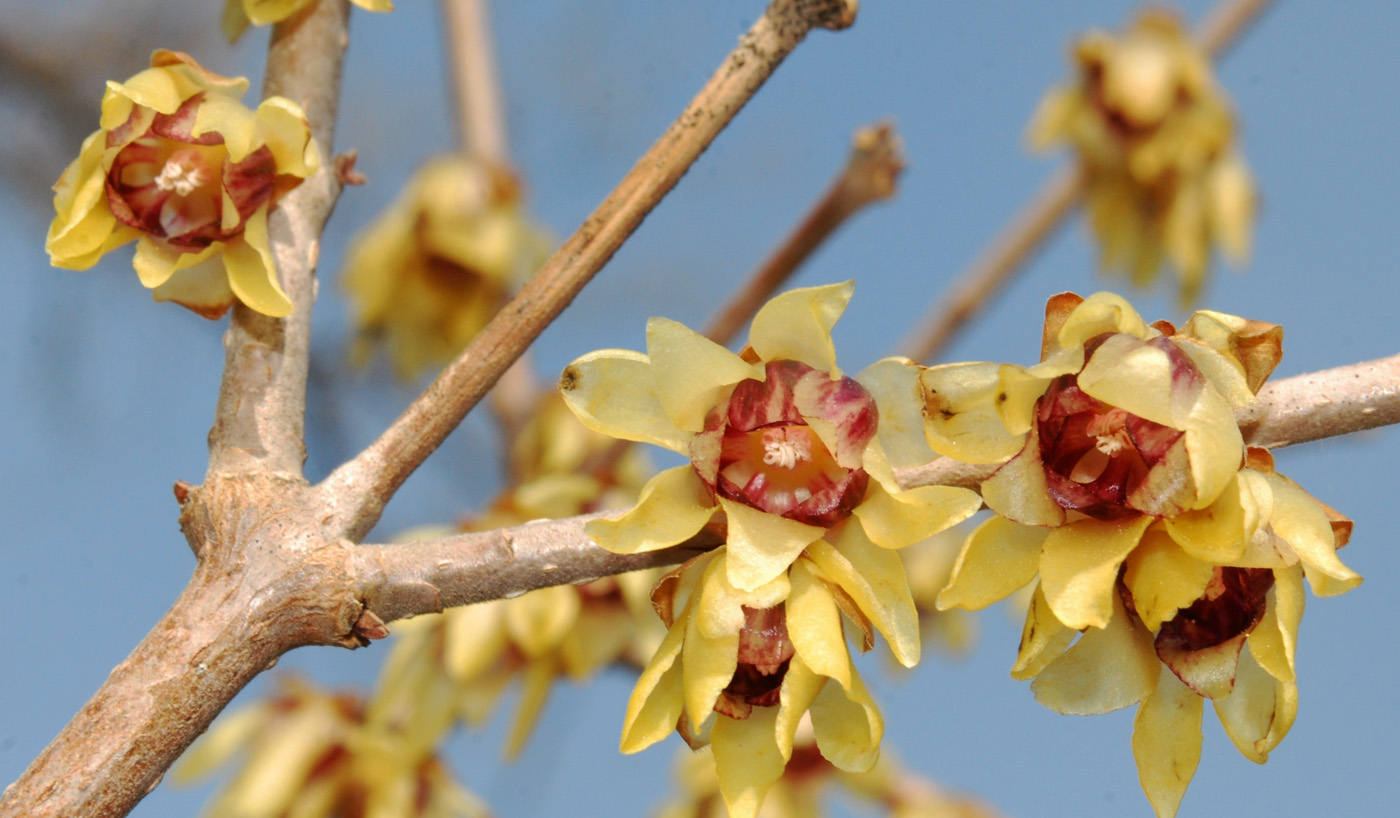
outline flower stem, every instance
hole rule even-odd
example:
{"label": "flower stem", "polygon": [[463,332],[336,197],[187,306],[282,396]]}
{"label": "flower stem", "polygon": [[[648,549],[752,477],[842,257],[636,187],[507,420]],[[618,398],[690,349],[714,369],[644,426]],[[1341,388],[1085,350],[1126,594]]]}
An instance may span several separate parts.
{"label": "flower stem", "polygon": [[[1051,233],[1059,227],[1082,198],[1085,182],[1082,170],[1073,163],[1067,163],[1044,184],[983,253],[968,267],[952,286],[951,292],[935,305],[916,331],[900,345],[898,354],[926,363],[934,361],[963,327],[989,304],[998,292],[1020,272]],[[1197,33],[1198,42],[1209,57],[1219,57],[1272,0],[1221,0],[1206,16]]]}
{"label": "flower stem", "polygon": [[442,0],[441,6],[453,83],[460,149],[465,153],[491,162],[504,164],[508,162],[507,140],[498,79],[494,60],[486,0]]}
{"label": "flower stem", "polygon": [[754,24],[687,109],[640,160],[602,204],[471,343],[374,443],[327,478],[321,489],[333,511],[329,523],[351,540],[359,540],[377,521],[387,500],[479,401],[503,373],[594,276],[792,50],[816,27],[842,29],[854,21],[854,3],[847,0],[773,0],[763,16]]}

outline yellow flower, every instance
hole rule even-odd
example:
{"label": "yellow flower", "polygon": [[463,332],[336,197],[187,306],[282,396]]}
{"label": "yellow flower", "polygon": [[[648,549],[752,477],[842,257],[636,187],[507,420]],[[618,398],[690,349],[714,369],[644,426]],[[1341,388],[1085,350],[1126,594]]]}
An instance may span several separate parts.
{"label": "yellow flower", "polygon": [[318,169],[318,153],[301,108],[285,98],[269,97],[253,112],[239,102],[248,80],[214,75],[186,55],[162,50],[153,53],[151,67],[123,83],[109,82],[102,103],[101,129],[86,138],[79,157],[66,169],[55,187],[55,215],[46,245],[54,266],[87,270],[107,251],[138,239],[134,265],[142,284],[153,289],[156,300],[175,301],[206,317],[218,318],[237,300],[263,314],[279,318],[292,312],[292,304],[279,283],[267,236],[267,213],[279,197]]}
{"label": "yellow flower", "polygon": [[[266,25],[284,20],[308,5],[312,0],[225,0],[221,21],[221,29],[230,43],[236,41],[250,25]],[[393,0],[350,0],[356,5],[368,11],[385,12],[393,10]]]}
{"label": "yellow flower", "polygon": [[1214,79],[1208,57],[1192,42],[1175,17],[1161,10],[1148,10],[1120,38],[1097,30],[1080,39],[1073,53],[1079,77],[1074,84],[1052,90],[1038,108],[1029,130],[1029,141],[1036,150],[1066,142],[1075,149],[1088,179],[1088,219],[1100,244],[1102,266],[1130,272],[1137,284],[1150,284],[1165,257],[1176,267],[1180,277],[1183,303],[1194,300],[1204,280],[1212,245],[1219,243],[1236,263],[1248,257],[1256,195],[1250,173],[1234,147],[1234,124],[1228,101]]}
{"label": "yellow flower", "polygon": [[[844,376],[836,365],[830,330],[843,312],[854,286],[849,283],[794,290],[769,301],[755,316],[744,355],[736,355],[673,321],[653,317],[647,327],[648,355],[622,350],[602,350],[582,357],[566,368],[559,383],[566,401],[586,426],[614,437],[660,445],[689,457],[691,463],[659,473],[644,487],[637,507],[615,519],[590,522],[587,535],[605,548],[622,554],[671,547],[699,532],[720,510],[727,526],[727,580],[739,591],[752,591],[780,577],[804,549],[820,543],[829,530],[849,520],[879,547],[897,549],[915,543],[971,515],[981,503],[973,492],[940,486],[901,491],[877,430],[886,379]],[[914,652],[896,655],[909,666],[918,660]]]}
{"label": "yellow flower", "polygon": [[372,342],[386,342],[398,375],[409,379],[431,365],[451,359],[480,331],[509,296],[516,278],[541,263],[547,243],[540,232],[523,217],[518,180],[505,169],[458,156],[445,156],[429,161],[415,175],[396,201],[350,246],[343,281],[352,303],[359,335],[354,356],[361,361],[367,359]]}
{"label": "yellow flower", "polygon": [[305,682],[288,678],[272,699],[224,716],[184,756],[175,771],[175,781],[185,783],[203,777],[243,752],[245,761],[207,811],[212,815],[235,815],[244,818],[354,818],[389,815],[411,818],[486,817],[492,813],[482,800],[457,784],[434,752],[435,743],[415,743],[407,734],[376,718],[355,695],[324,692]]}

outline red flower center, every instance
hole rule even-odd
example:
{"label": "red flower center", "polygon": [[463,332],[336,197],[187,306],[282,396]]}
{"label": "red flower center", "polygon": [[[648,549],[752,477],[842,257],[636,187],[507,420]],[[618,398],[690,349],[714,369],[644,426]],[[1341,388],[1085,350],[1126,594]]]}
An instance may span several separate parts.
{"label": "red flower center", "polygon": [[745,622],[740,631],[736,670],[716,703],[715,710],[736,719],[747,718],[753,706],[772,706],[780,701],[781,686],[791,659],[795,654],[786,626],[785,604],[770,608],[756,609],[744,606]]}

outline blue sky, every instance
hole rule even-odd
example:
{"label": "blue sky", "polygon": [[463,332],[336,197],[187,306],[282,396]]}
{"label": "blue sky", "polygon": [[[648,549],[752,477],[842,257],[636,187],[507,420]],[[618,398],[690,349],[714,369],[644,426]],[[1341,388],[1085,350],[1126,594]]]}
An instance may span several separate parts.
{"label": "blue sky", "polygon": [[[856,279],[856,296],[835,334],[842,365],[854,371],[888,353],[1059,162],[1024,152],[1021,131],[1041,94],[1069,74],[1065,56],[1071,37],[1092,26],[1118,28],[1132,12],[1128,2],[867,3],[851,31],[813,34],[540,342],[535,360],[547,379],[575,356],[600,347],[642,348],[645,317],[658,314],[700,326],[829,182],[857,125],[892,117],[905,142],[909,165],[896,200],[857,217],[798,275],[798,285]],[[9,658],[0,680],[0,784],[14,779],[158,618],[186,581],[194,561],[178,532],[171,483],[201,479],[222,357],[221,326],[149,299],[123,250],[83,274],[49,268],[42,241],[52,211],[13,183],[0,190],[0,236],[14,311],[0,325],[0,518],[6,529],[0,585],[0,646]],[[1217,270],[1202,306],[1281,324],[1287,329],[1280,377],[1392,354],[1400,345],[1397,323],[1400,106],[1392,80],[1400,75],[1400,6],[1282,1],[1256,24],[1219,67],[1242,121],[1243,148],[1263,192],[1253,260],[1243,271]],[[1238,756],[1207,709],[1204,755],[1182,816],[1387,814],[1400,799],[1394,744],[1400,713],[1392,697],[1400,658],[1400,561],[1390,526],[1400,434],[1383,430],[1281,451],[1278,468],[1357,521],[1345,558],[1368,582],[1346,597],[1309,601],[1299,648],[1300,714],[1292,733],[1262,769]],[[764,5],[750,0],[608,4],[536,0],[497,5],[494,19],[512,143],[537,218],[559,235],[569,234],[687,102]],[[931,655],[916,673],[893,680],[866,663],[888,723],[885,745],[927,775],[1021,816],[1150,815],[1130,755],[1131,711],[1093,718],[1060,717],[1035,704],[1026,685],[1008,678],[1020,625],[991,610],[976,654],[957,664]],[[308,424],[308,476],[315,480],[367,443],[414,395],[381,370],[346,372],[347,312],[335,280],[345,242],[389,200],[423,156],[452,147],[435,4],[402,0],[393,15],[354,14],[337,149],[357,148],[370,185],[346,191],[326,234]],[[506,815],[554,815],[597,802],[616,815],[642,815],[667,793],[677,740],[630,758],[614,752],[630,676],[618,670],[586,689],[559,689],[520,764],[500,766],[501,727],[452,742],[461,777]],[[1062,290],[1124,289],[1095,273],[1094,250],[1076,218],[946,357],[1031,363],[1037,356],[1044,299]],[[490,496],[496,485],[492,426],[473,417],[405,487],[373,536],[381,541],[407,526],[450,519]],[[213,70],[260,79],[266,32],[254,32],[233,48],[205,35],[192,43],[139,38],[134,50],[188,49]],[[369,687],[385,651],[299,650],[279,664],[330,684]],[[206,793],[161,787],[133,813],[144,818],[193,815]],[[0,137],[42,133],[53,113],[6,98]],[[218,3],[158,3],[188,32],[215,25]],[[1148,318],[1184,318],[1169,287],[1127,294]],[[35,1],[15,4],[43,33],[58,23]],[[56,150],[44,177],[56,179],[77,143]],[[101,76],[86,92],[95,128]],[[1194,20],[1207,4],[1193,1],[1183,9]],[[243,698],[267,688],[267,674]]]}

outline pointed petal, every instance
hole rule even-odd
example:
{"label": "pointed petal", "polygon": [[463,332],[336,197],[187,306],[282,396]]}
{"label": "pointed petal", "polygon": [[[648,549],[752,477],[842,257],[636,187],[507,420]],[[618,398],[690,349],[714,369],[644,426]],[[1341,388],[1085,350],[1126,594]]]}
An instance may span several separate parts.
{"label": "pointed petal", "polygon": [[1166,530],[1185,552],[1196,559],[1219,564],[1233,563],[1241,557],[1258,526],[1259,518],[1258,509],[1249,488],[1237,473],[1208,507],[1183,512],[1164,519]]}
{"label": "pointed petal", "polygon": [[1182,377],[1201,379],[1194,369],[1182,374],[1177,364],[1190,365],[1179,352],[1174,359],[1171,351],[1156,343],[1150,343],[1133,336],[1120,334],[1108,337],[1090,356],[1077,378],[1079,388],[1090,396],[1149,421],[1179,430],[1186,430],[1185,410],[1189,410],[1191,404],[1185,404],[1182,390],[1191,386],[1181,382]]}
{"label": "pointed petal", "polygon": [[1095,715],[1120,709],[1143,700],[1155,689],[1161,665],[1153,649],[1151,636],[1138,621],[1130,617],[1115,594],[1113,613],[1106,627],[1087,629],[1077,643],[1043,670],[1031,685],[1036,701],[1056,712],[1067,715]]}
{"label": "pointed petal", "polygon": [[923,486],[891,495],[877,480],[868,487],[865,500],[852,511],[873,543],[885,548],[900,549],[923,540],[971,517],[982,505],[981,497],[971,490],[945,486]]}
{"label": "pointed petal", "polygon": [[1040,570],[1045,595],[1056,616],[1069,627],[1080,629],[1088,627],[1101,628],[1107,624],[1117,602],[1115,587],[1119,566],[1138,543],[1153,519],[1145,515],[1120,521],[1079,520],[1051,531],[1042,548]]}
{"label": "pointed petal", "polygon": [[798,560],[790,574],[791,592],[786,602],[787,626],[788,634],[796,653],[813,672],[834,679],[844,687],[851,687],[851,665],[842,630],[840,612],[831,593],[822,582],[813,575],[807,560]]}
{"label": "pointed petal", "polygon": [[805,664],[800,654],[795,654],[791,659],[780,690],[779,714],[776,725],[777,743],[785,759],[790,760],[797,730],[822,688],[829,682],[830,678],[814,671]]}
{"label": "pointed petal", "polygon": [[595,431],[617,438],[650,443],[687,455],[690,434],[677,428],[665,412],[655,392],[655,382],[649,358],[641,353],[624,350],[600,350],[582,356],[565,368],[559,380],[559,387],[567,404],[584,425]]}
{"label": "pointed petal", "polygon": [[1242,435],[1230,404],[1212,385],[1204,384],[1188,418],[1185,438],[1198,500],[1195,507],[1200,508],[1214,501],[1227,487],[1241,467],[1244,451]]}
{"label": "pointed petal", "polygon": [[1018,656],[1010,674],[1014,680],[1024,681],[1034,678],[1067,650],[1079,632],[1065,625],[1056,618],[1045,598],[1042,588],[1037,583],[1027,612],[1019,647]]}
{"label": "pointed petal", "polygon": [[815,369],[837,373],[834,347],[830,332],[843,313],[854,289],[853,281],[844,283],[790,290],[772,299],[759,310],[751,325],[749,343],[763,361],[788,360],[801,361]]}
{"label": "pointed petal", "polygon": [[156,301],[173,301],[211,320],[221,317],[237,299],[230,286],[224,259],[216,257],[222,246],[216,243],[199,255],[204,259],[190,267],[183,266],[183,260],[177,263],[175,274],[151,292]]}
{"label": "pointed petal", "polygon": [[727,399],[733,385],[747,379],[764,380],[764,374],[761,369],[745,362],[732,352],[672,320],[654,317],[647,323],[647,344],[655,386],[655,394],[669,419],[679,429],[694,433],[703,430],[707,414]]}
{"label": "pointed petal", "polygon": [[271,253],[267,231],[267,207],[257,209],[247,220],[241,241],[237,238],[229,240],[224,249],[224,261],[230,287],[239,300],[251,309],[271,317],[284,317],[292,313],[293,304],[279,283],[277,270]]}
{"label": "pointed petal", "polygon": [[1057,334],[1058,345],[1062,350],[1081,346],[1090,338],[1105,333],[1125,333],[1143,339],[1149,337],[1148,327],[1136,310],[1123,297],[1107,292],[1100,292],[1092,295],[1077,306],[1064,320]]}
{"label": "pointed petal", "polygon": [[896,659],[909,668],[920,660],[920,648],[917,613],[899,555],[869,542],[860,526],[848,524],[835,533],[836,544],[820,540],[808,547],[808,554],[827,580],[843,589],[885,637]]}
{"label": "pointed petal", "polygon": [[1010,431],[1003,422],[999,409],[1009,396],[1002,390],[1001,365],[993,363],[959,363],[936,366],[925,370],[919,379],[923,399],[928,444],[940,454],[968,463],[998,463],[1006,460],[1022,450],[1024,433]]}
{"label": "pointed petal", "polygon": [[[509,761],[519,757],[547,703],[555,679],[559,674],[558,657],[552,653],[531,660],[524,671],[517,711],[502,752]],[[390,814],[401,815],[407,814],[401,811]]]}
{"label": "pointed petal", "polygon": [[1208,346],[1231,359],[1243,371],[1249,390],[1257,393],[1282,358],[1283,328],[1277,325],[1207,310],[1200,310],[1181,329],[1181,334]]}
{"label": "pointed petal", "polygon": [[706,593],[706,586],[714,586],[716,573],[724,570],[724,560],[717,559],[707,567],[699,589],[687,606],[688,617],[682,654],[684,697],[687,715],[692,725],[702,725],[711,714],[715,703],[721,692],[730,682],[736,669],[739,641],[738,629],[722,635],[707,636],[699,624],[711,613],[707,608],[708,598],[716,595]]}
{"label": "pointed petal", "polygon": [[731,818],[755,818],[769,789],[781,776],[787,763],[777,743],[775,726],[778,713],[777,707],[755,707],[747,719],[733,719],[719,714],[711,734],[711,740],[720,789]]}
{"label": "pointed petal", "polygon": [[1065,510],[1050,496],[1044,465],[1041,459],[1038,431],[1032,426],[1023,449],[982,484],[981,491],[986,504],[1000,515],[1016,522],[1028,525],[1059,526],[1065,522]]}
{"label": "pointed petal", "polygon": [[[143,286],[153,289],[165,283],[177,270],[181,259],[190,255],[176,252],[157,244],[151,238],[143,237],[137,243],[133,265]],[[206,259],[213,254],[207,250],[202,253]]]}
{"label": "pointed petal", "polygon": [[818,694],[810,709],[816,742],[822,755],[839,769],[849,772],[866,772],[873,766],[879,757],[879,747],[883,732],[882,716],[855,669],[851,667],[849,672],[851,683],[849,688],[834,684],[826,684]]}
{"label": "pointed petal", "polygon": [[991,517],[975,529],[967,539],[954,565],[948,584],[937,596],[938,610],[960,607],[970,610],[978,610],[1006,597],[1032,580],[1039,569],[1041,547],[1052,530],[1037,526],[1026,526],[998,517]]}
{"label": "pointed petal", "polygon": [[506,644],[506,633],[502,623],[504,616],[504,604],[499,601],[452,608],[442,614],[443,642],[442,663],[454,682],[463,683],[475,678],[496,665]]}
{"label": "pointed petal", "polygon": [[620,751],[625,754],[635,753],[661,740],[674,731],[683,709],[682,666],[675,661],[680,657],[689,621],[689,609],[685,609],[642,672],[629,699],[620,742]]}
{"label": "pointed petal", "polygon": [[1159,818],[1173,818],[1199,763],[1202,742],[1201,721],[1203,709],[1202,700],[1170,673],[1159,673],[1156,690],[1140,704],[1135,717],[1132,745],[1138,769],[1140,783]]}
{"label": "pointed petal", "polygon": [[870,392],[878,407],[878,438],[894,467],[907,468],[928,463],[937,457],[926,438],[923,408],[919,382],[922,368],[908,358],[887,358],[873,364],[857,375],[856,379]]}
{"label": "pointed petal", "polygon": [[278,173],[305,178],[316,172],[319,166],[319,154],[303,110],[297,103],[280,96],[273,96],[263,100],[259,105],[256,114],[259,131],[259,142],[266,145],[273,154]]}
{"label": "pointed petal", "polygon": [[1195,558],[1182,549],[1166,532],[1157,527],[1146,532],[1138,546],[1126,559],[1124,582],[1132,596],[1134,608],[1148,630],[1155,632],[1163,622],[1171,620],[1181,608],[1188,607],[1203,595],[1214,574],[1213,565]]}
{"label": "pointed petal", "polygon": [[1269,524],[1275,533],[1286,541],[1303,561],[1315,594],[1319,596],[1330,596],[1344,593],[1361,584],[1363,578],[1342,563],[1336,554],[1335,539],[1331,524],[1321,506],[1313,497],[1291,480],[1275,473],[1264,475],[1273,493],[1273,509]]}
{"label": "pointed petal", "polygon": [[1248,647],[1240,655],[1235,691],[1227,698],[1214,700],[1215,710],[1227,734],[1240,752],[1250,760],[1261,764],[1266,762],[1269,754],[1290,730],[1297,713],[1297,687],[1295,683],[1276,680],[1257,663]]}
{"label": "pointed petal", "polygon": [[1296,567],[1274,570],[1274,586],[1269,590],[1264,617],[1249,637],[1250,650],[1256,661],[1274,678],[1286,682],[1295,682],[1295,665],[1298,630],[1303,613],[1305,601],[1302,572]]}
{"label": "pointed petal", "polygon": [[826,529],[770,514],[722,497],[718,499],[728,518],[727,559],[729,581],[740,590],[752,590],[771,581],[786,570],[806,546],[822,537]]}
{"label": "pointed petal", "polygon": [[704,486],[688,464],[661,472],[651,478],[643,488],[636,506],[616,518],[592,520],[585,525],[585,534],[602,547],[615,553],[626,554],[656,550],[683,542],[701,530],[713,515],[714,507]]}

